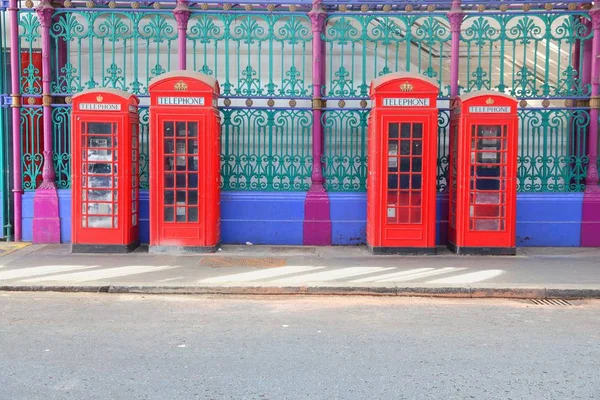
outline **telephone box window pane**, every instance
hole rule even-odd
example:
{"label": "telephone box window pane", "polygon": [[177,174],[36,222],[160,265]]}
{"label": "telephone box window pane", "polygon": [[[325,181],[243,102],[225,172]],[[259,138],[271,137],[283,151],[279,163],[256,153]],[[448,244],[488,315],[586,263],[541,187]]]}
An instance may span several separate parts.
{"label": "telephone box window pane", "polygon": [[172,122],[165,122],[164,125],[164,137],[173,137],[174,135],[174,123]]}
{"label": "telephone box window pane", "polygon": [[188,209],[189,213],[188,218],[188,222],[198,222],[198,211],[197,207],[191,207]]}
{"label": "telephone box window pane", "polygon": [[176,136],[179,137],[185,137],[187,132],[186,127],[186,122],[177,122],[176,125]]}
{"label": "telephone box window pane", "polygon": [[197,137],[198,133],[198,126],[197,122],[189,122],[188,125],[188,137],[193,138]]}
{"label": "telephone box window pane", "polygon": [[185,154],[187,153],[186,148],[186,141],[181,139],[177,139],[176,142],[176,154]]}
{"label": "telephone box window pane", "polygon": [[174,191],[170,190],[165,190],[164,192],[165,200],[165,204],[171,205],[174,204]]}
{"label": "telephone box window pane", "polygon": [[[108,163],[89,163],[88,166],[88,173],[93,174],[111,174],[113,171],[112,172],[113,165]],[[115,164],[114,168],[114,173],[117,173],[116,166]]]}
{"label": "telephone box window pane", "polygon": [[112,201],[112,191],[108,190],[89,190],[88,195],[89,201]]}
{"label": "telephone box window pane", "polygon": [[198,144],[197,146],[198,141],[195,139],[188,139],[188,154],[198,154]]}
{"label": "telephone box window pane", "polygon": [[174,222],[174,208],[172,207],[165,206],[164,211],[164,222]]}
{"label": "telephone box window pane", "polygon": [[176,210],[177,210],[176,217],[176,221],[179,222],[186,222],[186,207],[177,207]]}
{"label": "telephone box window pane", "polygon": [[87,126],[87,133],[90,134],[100,134],[109,135],[113,134],[112,129],[112,124],[110,123],[97,123],[93,122],[95,123],[88,123]]}
{"label": "telephone box window pane", "polygon": [[399,124],[397,123],[390,123],[388,127],[389,132],[388,133],[389,138],[392,139],[396,139],[400,136],[398,136],[399,130]]}
{"label": "telephone box window pane", "polygon": [[180,171],[185,171],[186,169],[186,161],[185,156],[176,156],[176,162],[177,170]]}
{"label": "telephone box window pane", "polygon": [[111,203],[88,203],[88,207],[87,212],[89,214],[104,215],[108,215],[113,214],[113,204]]}
{"label": "telephone box window pane", "polygon": [[174,144],[172,139],[164,139],[163,144],[164,144],[163,148],[164,150],[164,154],[174,154]]}
{"label": "telephone box window pane", "polygon": [[198,192],[195,190],[192,190],[188,191],[188,204],[191,205],[197,205],[198,203]]}
{"label": "telephone box window pane", "polygon": [[198,170],[198,156],[194,156],[192,157],[188,157],[188,171],[193,172],[199,171]]}
{"label": "telephone box window pane", "polygon": [[178,173],[176,179],[176,187],[179,188],[185,188],[186,186],[186,174],[184,173]]}
{"label": "telephone box window pane", "polygon": [[112,228],[112,222],[113,218],[109,216],[92,216],[88,217],[88,224],[90,228]]}
{"label": "telephone box window pane", "polygon": [[419,123],[415,123],[413,129],[413,136],[412,134],[413,139],[421,139],[423,136],[423,124]]}
{"label": "telephone box window pane", "polygon": [[186,203],[186,191],[177,191],[176,194],[176,200],[177,204],[181,204],[185,205]]}
{"label": "telephone box window pane", "polygon": [[401,138],[410,138],[411,136],[411,124],[409,123],[402,123],[401,126]]}
{"label": "telephone box window pane", "polygon": [[198,188],[198,175],[196,174],[188,174],[188,188]]}

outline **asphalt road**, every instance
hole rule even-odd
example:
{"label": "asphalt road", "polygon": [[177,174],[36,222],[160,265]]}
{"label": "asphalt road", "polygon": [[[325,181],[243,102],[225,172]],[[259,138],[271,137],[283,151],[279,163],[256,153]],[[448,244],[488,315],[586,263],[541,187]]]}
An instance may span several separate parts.
{"label": "asphalt road", "polygon": [[600,399],[600,302],[589,301],[571,306],[536,306],[523,301],[497,300],[439,300],[400,298],[338,297],[229,297],[158,296],[27,293],[0,293],[0,399],[293,399]]}

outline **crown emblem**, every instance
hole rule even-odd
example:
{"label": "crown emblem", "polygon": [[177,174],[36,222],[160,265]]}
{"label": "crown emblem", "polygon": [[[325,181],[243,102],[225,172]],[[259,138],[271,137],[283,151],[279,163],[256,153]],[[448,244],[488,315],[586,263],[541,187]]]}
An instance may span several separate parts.
{"label": "crown emblem", "polygon": [[400,85],[400,91],[403,92],[412,92],[414,88],[413,85],[408,82],[404,82],[404,83]]}
{"label": "crown emblem", "polygon": [[103,101],[103,97],[102,95],[98,95],[96,98],[97,102],[101,102]]}
{"label": "crown emblem", "polygon": [[492,105],[494,104],[494,100],[490,97],[486,100],[486,104],[488,105]]}
{"label": "crown emblem", "polygon": [[188,85],[184,82],[183,81],[179,81],[174,85],[174,89],[177,91],[185,91],[188,89]]}

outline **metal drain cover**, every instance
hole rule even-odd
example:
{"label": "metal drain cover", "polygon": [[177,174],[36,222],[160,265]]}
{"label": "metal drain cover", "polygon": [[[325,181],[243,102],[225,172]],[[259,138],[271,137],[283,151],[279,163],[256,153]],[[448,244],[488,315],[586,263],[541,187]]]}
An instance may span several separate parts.
{"label": "metal drain cover", "polygon": [[270,248],[271,253],[295,253],[310,254],[314,254],[315,252],[315,248],[313,247],[295,246],[275,246]]}
{"label": "metal drain cover", "polygon": [[571,306],[572,304],[566,300],[562,299],[529,299],[529,302],[536,305],[542,305],[561,306]]}
{"label": "metal drain cover", "polygon": [[242,267],[265,268],[282,267],[286,265],[286,261],[284,258],[274,257],[240,257],[218,256],[205,256],[200,258],[199,264],[200,266],[211,267]]}

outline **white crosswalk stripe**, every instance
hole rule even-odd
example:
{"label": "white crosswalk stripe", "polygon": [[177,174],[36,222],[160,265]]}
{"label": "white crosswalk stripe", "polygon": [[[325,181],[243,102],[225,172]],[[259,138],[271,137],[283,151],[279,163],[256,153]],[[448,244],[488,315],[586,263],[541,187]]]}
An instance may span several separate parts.
{"label": "white crosswalk stripe", "polygon": [[348,268],[344,268],[314,273],[312,274],[297,276],[292,278],[273,281],[277,283],[288,283],[311,282],[321,282],[328,281],[373,273],[386,271],[395,268],[391,267],[387,268],[379,267],[352,267]]}
{"label": "white crosswalk stripe", "polygon": [[88,269],[98,268],[100,266],[86,265],[50,265],[48,266],[43,266],[1,271],[0,274],[0,280],[17,279],[63,272],[70,271],[74,271]]}
{"label": "white crosswalk stripe", "polygon": [[442,278],[430,281],[428,283],[450,284],[455,283],[472,283],[479,282],[496,277],[506,272],[502,270],[483,270],[485,271],[480,271],[447,277]]}
{"label": "white crosswalk stripe", "polygon": [[461,268],[448,267],[430,271],[426,271],[418,273],[402,276],[397,277],[378,280],[375,282],[404,282],[421,278],[449,273],[459,271],[467,268]]}
{"label": "white crosswalk stripe", "polygon": [[351,281],[351,282],[356,283],[371,282],[375,282],[383,279],[387,279],[404,276],[405,275],[411,275],[417,273],[434,270],[434,268],[419,268],[417,269],[413,269],[399,272],[395,272],[387,274],[363,278]]}
{"label": "white crosswalk stripe", "polygon": [[126,276],[160,271],[177,268],[179,266],[127,266],[125,267],[109,268],[98,270],[56,275],[45,277],[24,280],[24,282],[40,282],[55,281],[78,282],[92,281]]}
{"label": "white crosswalk stripe", "polygon": [[285,267],[235,274],[233,274],[200,280],[199,283],[215,283],[238,282],[246,282],[279,277],[296,273],[318,270],[325,267],[295,266],[291,266],[289,267]]}

